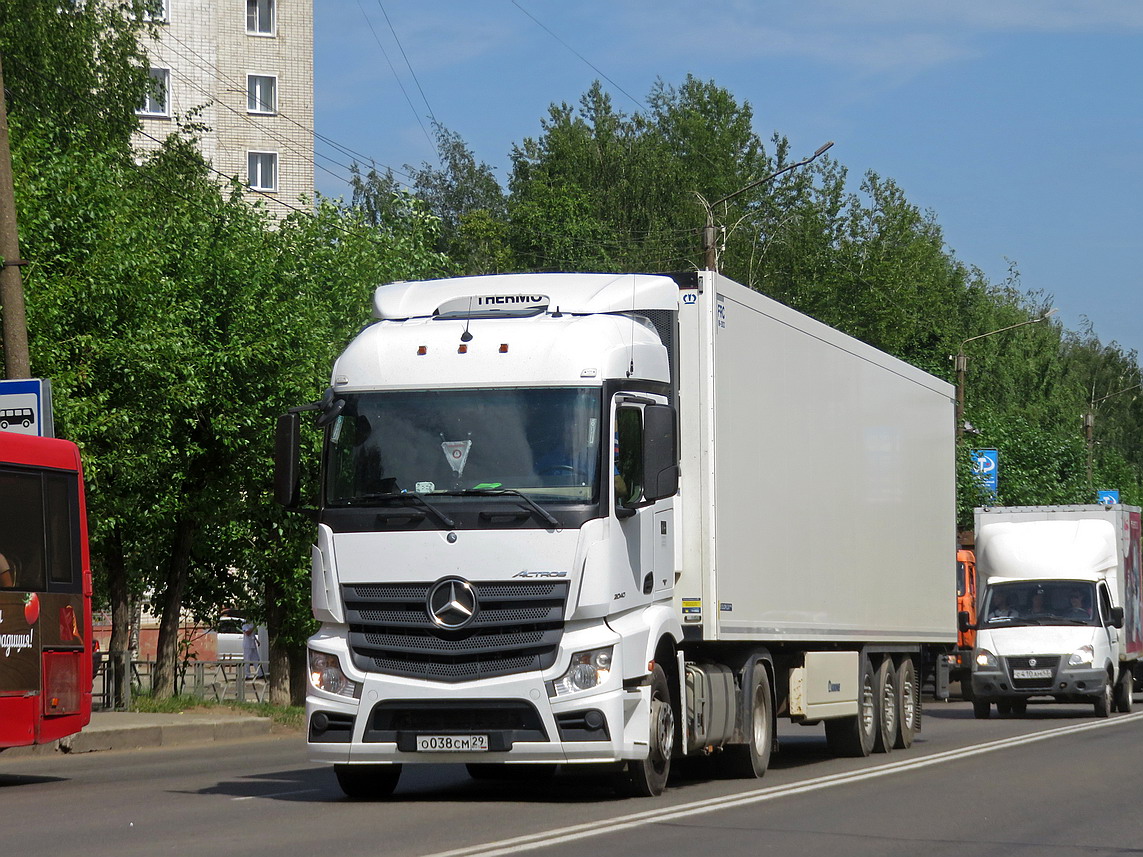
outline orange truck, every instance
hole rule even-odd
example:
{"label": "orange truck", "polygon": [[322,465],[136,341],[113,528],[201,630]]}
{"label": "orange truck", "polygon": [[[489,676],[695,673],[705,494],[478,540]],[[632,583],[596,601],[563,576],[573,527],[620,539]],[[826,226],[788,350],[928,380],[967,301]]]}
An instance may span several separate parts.
{"label": "orange truck", "polygon": [[958,614],[967,613],[969,617],[968,630],[959,630],[956,650],[948,655],[950,681],[961,681],[963,692],[968,692],[971,669],[971,661],[972,651],[975,644],[976,606],[977,587],[976,578],[976,561],[974,551],[965,549],[956,551],[956,609]]}

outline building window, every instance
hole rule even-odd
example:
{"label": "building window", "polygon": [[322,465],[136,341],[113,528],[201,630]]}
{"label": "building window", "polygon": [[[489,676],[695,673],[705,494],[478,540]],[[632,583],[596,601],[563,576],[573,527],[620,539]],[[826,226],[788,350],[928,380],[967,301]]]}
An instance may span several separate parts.
{"label": "building window", "polygon": [[274,34],[275,20],[275,0],[247,0],[247,33],[270,36]]}
{"label": "building window", "polygon": [[273,114],[277,112],[276,89],[277,80],[275,76],[265,75],[247,74],[248,88],[248,112],[254,113]]}
{"label": "building window", "polygon": [[277,153],[271,152],[260,152],[250,151],[248,155],[248,184],[253,189],[263,191],[277,191]]}
{"label": "building window", "polygon": [[149,88],[143,104],[137,111],[139,115],[155,117],[170,117],[169,92],[170,70],[163,68],[149,68],[149,74],[151,79]]}

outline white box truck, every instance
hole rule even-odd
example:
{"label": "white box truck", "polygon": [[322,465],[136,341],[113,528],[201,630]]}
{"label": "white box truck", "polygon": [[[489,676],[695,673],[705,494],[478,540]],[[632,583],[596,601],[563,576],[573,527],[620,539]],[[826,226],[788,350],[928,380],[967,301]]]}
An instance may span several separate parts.
{"label": "white box truck", "polygon": [[313,408],[325,433],[312,574],[313,611],[322,626],[309,642],[308,745],[311,758],[331,763],[346,794],[377,797],[393,791],[403,764],[465,762],[474,776],[551,771],[559,764],[612,766],[630,794],[659,794],[675,757],[712,755],[731,775],[762,776],[775,743],[774,717],[825,725],[829,745],[839,753],[861,755],[910,745],[919,724],[921,671],[956,644],[953,394],[951,385],[710,271],[686,275],[526,274],[390,284],[375,290],[374,321],[337,358],[325,399],[283,415],[278,426],[276,496],[286,507],[299,508],[299,412]]}
{"label": "white box truck", "polygon": [[1127,506],[1076,505],[1068,506],[979,508],[975,511],[977,568],[981,585],[972,676],[973,710],[977,718],[989,718],[993,703],[1001,714],[1024,714],[1029,701],[1093,703],[1096,716],[1108,717],[1113,710],[1131,711],[1135,679],[1143,652],[1143,620],[1140,609],[1140,509]]}

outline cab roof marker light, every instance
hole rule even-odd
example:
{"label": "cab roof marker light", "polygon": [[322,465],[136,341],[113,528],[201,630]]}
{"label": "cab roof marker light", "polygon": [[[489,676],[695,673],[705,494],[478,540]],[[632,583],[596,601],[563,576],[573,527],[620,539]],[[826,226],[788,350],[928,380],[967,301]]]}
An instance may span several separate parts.
{"label": "cab roof marker light", "polygon": [[499,347],[499,353],[508,353],[509,347],[507,343],[501,343]]}
{"label": "cab roof marker light", "polygon": [[468,345],[463,343],[458,346],[458,353],[461,354],[467,353],[468,349]]}
{"label": "cab roof marker light", "polygon": [[423,356],[427,354],[427,347],[424,345],[419,345],[416,353],[419,356]]}

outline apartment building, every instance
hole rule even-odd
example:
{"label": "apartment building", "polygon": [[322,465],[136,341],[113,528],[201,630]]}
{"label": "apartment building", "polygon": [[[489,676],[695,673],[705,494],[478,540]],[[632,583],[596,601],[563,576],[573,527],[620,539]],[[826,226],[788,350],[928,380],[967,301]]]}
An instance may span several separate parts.
{"label": "apartment building", "polygon": [[208,128],[200,133],[202,151],[223,182],[235,176],[250,189],[251,199],[261,199],[278,218],[301,206],[300,198],[314,195],[313,92],[313,0],[165,0],[157,18],[159,37],[147,46],[156,92],[139,110],[142,128],[138,138],[139,149],[153,149],[175,129],[175,119],[197,111],[194,119]]}

